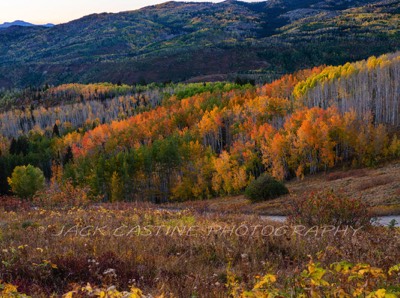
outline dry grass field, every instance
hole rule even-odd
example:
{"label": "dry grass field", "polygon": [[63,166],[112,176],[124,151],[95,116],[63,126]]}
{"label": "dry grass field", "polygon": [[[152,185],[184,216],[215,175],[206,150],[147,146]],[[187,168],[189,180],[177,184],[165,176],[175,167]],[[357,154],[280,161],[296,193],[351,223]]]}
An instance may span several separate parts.
{"label": "dry grass field", "polygon": [[[263,220],[258,216],[231,214],[201,214],[188,211],[172,212],[135,204],[117,204],[91,207],[84,209],[49,210],[45,209],[6,211],[0,213],[0,297],[27,297],[16,294],[15,289],[32,297],[62,297],[63,293],[71,292],[66,297],[263,297],[269,293],[280,293],[280,297],[290,297],[292,292],[298,297],[323,297],[327,293],[333,293],[341,288],[348,293],[370,294],[381,288],[399,292],[400,277],[395,266],[400,260],[399,230],[380,227],[370,227],[359,230],[341,229],[324,233],[319,228],[310,232],[296,232],[296,226],[287,226]],[[116,288],[120,291],[131,291],[131,294],[116,292]]]}

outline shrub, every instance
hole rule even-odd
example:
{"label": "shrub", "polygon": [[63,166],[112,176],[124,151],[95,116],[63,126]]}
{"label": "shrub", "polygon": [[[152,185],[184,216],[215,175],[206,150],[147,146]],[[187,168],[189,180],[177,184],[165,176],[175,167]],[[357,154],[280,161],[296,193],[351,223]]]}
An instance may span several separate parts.
{"label": "shrub", "polygon": [[252,201],[254,202],[267,200],[276,198],[282,195],[288,194],[289,192],[285,185],[272,177],[266,174],[264,174],[257,179],[252,181],[248,186],[245,191],[246,196]]}
{"label": "shrub", "polygon": [[31,164],[27,166],[17,166],[14,170],[11,177],[8,178],[8,182],[12,189],[13,193],[14,193],[21,198],[25,199],[32,198],[36,192],[44,188],[45,183],[45,179],[42,171],[38,168],[32,166]]}
{"label": "shrub", "polygon": [[359,199],[354,199],[338,195],[331,192],[314,193],[309,196],[301,197],[293,199],[291,204],[289,207],[290,212],[289,221],[295,224],[301,224],[311,226],[333,225],[336,226],[349,226],[358,227],[370,225],[371,217],[368,206]]}
{"label": "shrub", "polygon": [[51,183],[49,187],[41,191],[37,192],[33,199],[33,203],[38,206],[44,208],[48,209],[57,208],[63,208],[82,207],[86,206],[90,203],[90,199],[88,198],[88,194],[90,191],[89,187],[84,188],[77,186],[76,188],[69,179],[64,182],[59,184],[56,182]]}
{"label": "shrub", "polygon": [[[311,260],[301,273],[290,278],[273,274],[267,274],[261,277],[257,276],[252,290],[245,290],[239,282],[234,274],[228,271],[229,278],[227,286],[230,291],[230,296],[234,298],[253,297],[294,297],[293,293],[296,293],[296,297],[347,297],[392,298],[399,297],[400,291],[398,284],[397,276],[400,271],[400,264],[395,265],[386,270],[363,263],[354,264],[347,261],[335,262],[328,266]],[[285,279],[285,285],[283,288],[278,280]]]}
{"label": "shrub", "polygon": [[14,212],[18,211],[29,210],[31,206],[30,206],[29,202],[23,201],[15,197],[1,196],[0,199],[0,210],[3,210],[7,212],[13,211]]}

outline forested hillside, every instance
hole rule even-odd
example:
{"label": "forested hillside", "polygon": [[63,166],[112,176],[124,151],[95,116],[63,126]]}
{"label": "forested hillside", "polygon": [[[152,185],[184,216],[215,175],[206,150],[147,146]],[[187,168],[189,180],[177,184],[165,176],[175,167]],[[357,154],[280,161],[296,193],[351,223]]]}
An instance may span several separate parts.
{"label": "forested hillside", "polygon": [[323,64],[336,65],[398,50],[400,45],[399,32],[399,2],[395,0],[356,0],[344,1],[310,0],[305,1],[289,0],[253,2],[227,1],[219,3],[196,3],[170,2],[137,10],[113,14],[96,14],[50,28],[40,27],[11,27],[0,31],[0,87],[26,87],[30,85],[36,87],[48,84],[112,82],[128,84],[150,82],[222,80],[233,80],[238,77],[255,79],[258,83],[269,81],[287,73]]}
{"label": "forested hillside", "polygon": [[[24,111],[5,108],[0,117],[3,132],[12,132],[3,138],[0,158],[1,170],[0,185],[3,192],[8,188],[5,179],[16,165],[30,163],[42,168],[46,176],[56,185],[71,183],[76,187],[87,190],[90,197],[112,201],[131,200],[146,200],[157,201],[198,199],[240,193],[255,178],[267,171],[278,179],[288,179],[327,170],[337,165],[369,166],[400,156],[400,142],[398,138],[399,92],[399,52],[338,67],[323,66],[286,75],[271,83],[258,87],[225,83],[157,86],[119,86],[107,84],[91,85],[65,85],[40,91],[40,100],[19,99],[32,107]],[[31,128],[27,136],[16,136]],[[46,110],[40,103],[48,105]]]}
{"label": "forested hillside", "polygon": [[63,85],[56,87],[40,89],[30,89],[9,91],[0,96],[0,119],[0,134],[9,137],[14,137],[34,131],[51,134],[56,123],[61,134],[79,128],[91,129],[99,124],[109,123],[114,120],[120,120],[125,119],[135,114],[154,108],[173,95],[181,99],[188,96],[207,91],[213,92],[218,90],[225,91],[242,87],[236,84],[216,83],[182,84],[152,84],[145,86],[114,85],[107,83],[85,85],[77,84]]}

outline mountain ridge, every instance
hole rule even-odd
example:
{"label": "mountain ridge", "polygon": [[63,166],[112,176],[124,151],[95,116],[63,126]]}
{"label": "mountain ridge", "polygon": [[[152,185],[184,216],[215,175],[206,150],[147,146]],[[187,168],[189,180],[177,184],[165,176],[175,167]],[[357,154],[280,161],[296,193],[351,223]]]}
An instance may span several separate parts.
{"label": "mountain ridge", "polygon": [[28,27],[35,27],[33,26],[45,27],[49,28],[55,26],[55,25],[51,23],[41,24],[35,24],[28,22],[27,22],[20,20],[16,20],[12,22],[5,22],[2,24],[0,24],[0,29],[5,29],[13,26]]}
{"label": "mountain ridge", "polygon": [[[253,77],[259,80],[268,80],[268,76],[272,76],[322,64],[339,64],[398,50],[400,44],[398,30],[396,26],[398,1],[355,0],[347,1],[309,0],[300,2],[292,0],[278,0],[253,3],[237,1],[227,1],[220,3],[190,2],[169,2],[136,10],[117,13],[92,14],[76,20],[49,28],[13,27],[0,31],[0,40],[5,40],[0,46],[0,87],[69,83],[73,82],[86,83],[106,81],[118,83],[181,81],[192,81],[202,77],[232,79],[239,75]],[[365,30],[362,22],[349,28],[340,24],[342,19],[352,14],[366,17],[372,24],[376,17],[381,23],[371,31]],[[383,46],[379,43],[382,39],[386,41]]]}

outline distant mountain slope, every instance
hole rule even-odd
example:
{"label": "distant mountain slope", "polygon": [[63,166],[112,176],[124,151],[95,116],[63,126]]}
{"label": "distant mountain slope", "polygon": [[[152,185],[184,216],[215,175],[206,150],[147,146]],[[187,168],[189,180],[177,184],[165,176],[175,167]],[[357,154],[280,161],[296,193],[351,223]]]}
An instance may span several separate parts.
{"label": "distant mountain slope", "polygon": [[30,27],[35,26],[52,27],[55,25],[50,23],[49,23],[41,25],[37,25],[27,22],[19,20],[17,20],[13,22],[6,22],[2,24],[0,24],[0,29],[4,29],[13,26]]}
{"label": "distant mountain slope", "polygon": [[0,24],[0,29],[8,28],[12,26],[22,26],[27,27],[34,26],[34,24],[19,20],[17,20],[13,22],[6,22],[2,24]]}
{"label": "distant mountain slope", "polygon": [[76,82],[85,83],[103,81],[130,83],[141,81],[177,81],[194,80],[205,76],[209,79],[248,74],[256,78],[269,74],[284,73],[320,64],[340,64],[399,49],[399,1],[353,0],[346,1],[314,0],[273,0],[264,2],[250,3],[229,0],[218,4],[170,2],[137,10],[115,14],[95,14],[51,28],[35,27],[13,27],[0,31],[0,86],[19,86]]}

